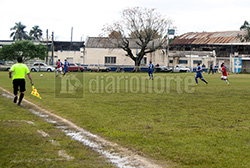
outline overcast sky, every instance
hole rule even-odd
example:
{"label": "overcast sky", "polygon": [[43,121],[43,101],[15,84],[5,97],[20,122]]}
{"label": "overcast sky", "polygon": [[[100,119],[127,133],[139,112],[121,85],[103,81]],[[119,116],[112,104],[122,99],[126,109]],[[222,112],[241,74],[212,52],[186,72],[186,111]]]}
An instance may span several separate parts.
{"label": "overcast sky", "polygon": [[128,7],[139,7],[154,8],[162,15],[173,20],[173,26],[177,26],[177,36],[189,32],[208,32],[234,30],[238,30],[245,20],[250,21],[250,16],[249,12],[250,8],[250,0],[125,0],[121,1],[117,0],[70,0],[66,1],[60,0],[43,0],[39,1],[29,0],[0,0],[0,40],[10,40],[9,36],[11,33],[10,28],[14,26],[16,22],[20,22],[26,26],[26,30],[28,33],[33,26],[38,25],[43,30],[44,38],[46,35],[46,29],[49,29],[49,36],[54,30],[55,40],[70,41],[71,39],[71,29],[73,26],[73,40],[76,41],[85,40],[87,36],[95,37],[102,33],[103,25],[120,19],[121,13],[122,10]]}

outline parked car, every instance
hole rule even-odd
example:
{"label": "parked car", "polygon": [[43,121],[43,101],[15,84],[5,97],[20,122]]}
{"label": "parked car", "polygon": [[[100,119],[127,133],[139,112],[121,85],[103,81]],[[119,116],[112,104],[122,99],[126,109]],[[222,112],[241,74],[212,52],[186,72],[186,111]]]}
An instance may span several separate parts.
{"label": "parked car", "polygon": [[70,63],[70,66],[68,67],[68,71],[72,71],[71,72],[73,71],[75,72],[79,71],[83,72],[85,68],[84,67],[79,65],[75,63]]}
{"label": "parked car", "polygon": [[160,66],[156,66],[155,68],[155,72],[172,72],[172,68],[170,68],[166,66],[158,65]]}
{"label": "parked car", "polygon": [[0,71],[9,71],[10,67],[9,65],[2,65],[4,64],[0,65]]}
{"label": "parked car", "polygon": [[47,64],[39,62],[35,63],[34,63],[32,67],[29,69],[34,72],[42,71],[46,71],[50,72],[55,71],[55,68],[51,66],[48,66]]}
{"label": "parked car", "polygon": [[173,73],[174,72],[190,72],[190,68],[185,67],[187,66],[181,65],[175,65]]}
{"label": "parked car", "polygon": [[0,65],[5,65],[5,62],[4,61],[0,61]]}
{"label": "parked car", "polygon": [[90,72],[94,71],[98,72],[99,71],[103,72],[107,72],[111,71],[111,68],[103,65],[92,64],[88,66],[87,67],[87,71],[91,71]]}

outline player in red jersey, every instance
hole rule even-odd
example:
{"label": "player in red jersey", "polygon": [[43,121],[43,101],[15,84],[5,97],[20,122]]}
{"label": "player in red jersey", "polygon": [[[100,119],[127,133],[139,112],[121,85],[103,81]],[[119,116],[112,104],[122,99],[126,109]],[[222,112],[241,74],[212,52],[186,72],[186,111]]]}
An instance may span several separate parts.
{"label": "player in red jersey", "polygon": [[58,71],[62,72],[60,73],[63,74],[62,69],[62,65],[63,65],[61,61],[60,60],[59,58],[56,64],[57,65],[56,72],[56,76],[58,76]]}
{"label": "player in red jersey", "polygon": [[222,74],[221,79],[221,80],[225,80],[228,85],[229,85],[229,84],[227,76],[226,68],[223,62],[221,65],[222,71],[223,76]]}

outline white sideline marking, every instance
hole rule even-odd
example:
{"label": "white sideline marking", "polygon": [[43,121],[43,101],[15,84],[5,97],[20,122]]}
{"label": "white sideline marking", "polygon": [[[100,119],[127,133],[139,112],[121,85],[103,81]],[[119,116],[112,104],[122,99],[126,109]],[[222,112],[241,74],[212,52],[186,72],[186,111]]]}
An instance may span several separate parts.
{"label": "white sideline marking", "polygon": [[64,161],[65,159],[66,158],[61,158],[51,159],[45,158],[42,158],[38,159],[32,159],[18,160],[13,160],[10,162],[15,163],[17,163],[30,162],[28,163],[32,162],[36,162],[40,161],[38,162],[52,161]]}
{"label": "white sideline marking", "polygon": [[62,146],[59,144],[60,143],[54,140],[49,140],[53,145],[58,146]]}
{"label": "white sideline marking", "polygon": [[31,121],[21,120],[31,125],[35,125],[35,123]]}
{"label": "white sideline marking", "polygon": [[24,122],[31,125],[36,125],[34,122],[26,120],[0,120],[2,122]]}
{"label": "white sideline marking", "polygon": [[[24,102],[34,107],[34,108],[39,110],[53,118],[55,118],[64,124],[70,126],[66,129],[61,128],[63,129],[61,130],[66,133],[66,135],[71,137],[76,140],[91,148],[95,151],[101,154],[107,158],[108,158],[110,162],[114,164],[120,168],[161,168],[162,166],[156,164],[146,158],[145,158],[134,153],[125,148],[119,146],[115,143],[108,141],[97,135],[95,135],[87,131],[68,120],[46,110],[31,102],[24,99],[23,98],[23,102]],[[0,87],[2,90],[9,94],[10,95],[3,94],[3,96],[12,98],[10,92]],[[169,167],[168,165],[164,165],[165,168]],[[76,131],[72,131],[73,129],[78,130]]]}
{"label": "white sideline marking", "polygon": [[58,155],[64,158],[68,161],[68,160],[72,160],[76,158],[73,157],[68,155],[65,150],[59,150],[58,153]]}
{"label": "white sideline marking", "polygon": [[49,134],[48,134],[41,130],[37,130],[38,134],[39,133],[44,137],[50,137]]}

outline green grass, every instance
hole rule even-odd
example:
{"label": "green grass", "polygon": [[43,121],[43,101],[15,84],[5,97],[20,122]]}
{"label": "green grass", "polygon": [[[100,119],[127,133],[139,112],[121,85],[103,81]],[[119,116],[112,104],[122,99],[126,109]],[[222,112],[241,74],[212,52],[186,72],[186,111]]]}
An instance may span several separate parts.
{"label": "green grass", "polygon": [[[0,138],[0,167],[6,168],[9,167],[34,167],[38,168],[53,167],[73,167],[100,168],[113,167],[111,164],[106,162],[105,159],[96,153],[85,147],[80,143],[74,141],[67,137],[59,130],[54,128],[54,126],[45,122],[44,120],[34,115],[26,109],[15,105],[14,106],[12,101],[2,96],[2,91],[0,91]],[[75,158],[72,160],[67,160],[58,154],[59,151],[64,151],[70,156]],[[50,137],[44,137],[38,133],[38,130],[46,132]],[[52,145],[51,140],[58,143],[56,145]],[[32,122],[35,124],[28,124]]]}
{"label": "green grass", "polygon": [[[138,153],[152,158],[162,163],[169,161],[178,167],[250,167],[250,138],[249,134],[250,122],[250,107],[249,103],[250,95],[250,75],[246,74],[234,74],[229,76],[230,86],[220,79],[220,75],[216,74],[212,75],[204,74],[204,77],[209,83],[208,87],[199,79],[199,86],[195,86],[194,79],[195,74],[185,73],[166,73],[155,74],[155,81],[149,81],[146,73],[78,73],[78,75],[83,75],[84,83],[84,93],[83,98],[57,98],[55,95],[55,80],[54,73],[43,73],[44,77],[39,77],[40,73],[32,73],[35,85],[43,99],[41,100],[30,95],[31,87],[27,84],[26,98],[53,112],[70,120],[82,127],[93,132],[101,135]],[[11,81],[6,72],[0,72],[1,79],[0,86],[12,91]],[[97,84],[97,78],[100,82]]]}

